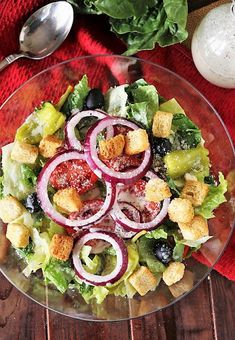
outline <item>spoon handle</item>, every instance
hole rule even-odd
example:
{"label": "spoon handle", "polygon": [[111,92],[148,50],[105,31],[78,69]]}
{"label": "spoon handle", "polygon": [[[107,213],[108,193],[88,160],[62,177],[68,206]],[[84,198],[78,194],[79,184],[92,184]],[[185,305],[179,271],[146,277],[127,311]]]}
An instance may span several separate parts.
{"label": "spoon handle", "polygon": [[10,64],[16,60],[22,57],[24,57],[24,54],[13,54],[11,55],[10,55],[4,59],[0,62],[0,71],[1,71]]}

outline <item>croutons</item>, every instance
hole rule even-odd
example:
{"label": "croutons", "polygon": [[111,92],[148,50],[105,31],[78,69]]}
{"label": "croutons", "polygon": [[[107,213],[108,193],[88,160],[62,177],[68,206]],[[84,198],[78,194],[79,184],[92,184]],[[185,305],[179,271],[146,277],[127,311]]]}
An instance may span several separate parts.
{"label": "croutons", "polygon": [[129,277],[129,281],[131,284],[141,296],[144,296],[148,291],[153,290],[156,288],[157,284],[157,280],[147,267],[143,266],[142,266]]}
{"label": "croutons", "polygon": [[188,223],[180,223],[178,224],[181,231],[184,239],[193,241],[197,240],[201,238],[209,235],[209,231],[207,221],[205,218],[199,215],[197,215]]}
{"label": "croutons", "polygon": [[60,260],[64,261],[68,260],[69,257],[73,247],[73,238],[70,236],[58,234],[54,234],[50,244],[50,255]]}
{"label": "croutons", "polygon": [[177,262],[171,262],[167,268],[163,273],[163,280],[166,284],[166,285],[170,286],[174,284],[182,279],[184,274],[185,266],[183,263]]}
{"label": "croutons", "polygon": [[14,247],[19,248],[24,248],[29,244],[29,240],[30,232],[28,228],[23,224],[17,223],[9,223],[7,227],[6,237],[11,243]]}
{"label": "croutons", "polygon": [[112,159],[122,154],[124,147],[125,143],[125,139],[124,135],[120,134],[114,137],[107,140],[101,140],[99,143],[99,151],[101,158],[106,159]]}
{"label": "croutons", "polygon": [[75,188],[65,188],[67,189],[58,190],[53,197],[53,201],[62,212],[70,214],[70,213],[75,212],[80,210],[82,206],[82,202]]}
{"label": "croutons", "polygon": [[153,120],[152,131],[154,136],[156,137],[160,137],[165,138],[169,137],[169,136],[171,132],[171,128],[173,116],[173,114],[168,112],[158,111],[157,111],[154,116]]}
{"label": "croutons", "polygon": [[191,272],[187,270],[185,270],[183,277],[181,280],[170,286],[169,285],[169,289],[172,295],[176,298],[189,291],[192,289],[194,280],[194,274]]}
{"label": "croutons", "polygon": [[63,141],[53,135],[48,135],[41,140],[39,146],[39,151],[42,156],[46,158],[49,158],[53,157],[56,153],[58,148],[62,146]]}
{"label": "croutons", "polygon": [[205,198],[209,191],[209,187],[207,184],[200,182],[196,180],[188,180],[190,181],[186,181],[181,193],[181,197],[190,200],[194,206],[200,206],[203,202]]}
{"label": "croutons", "polygon": [[159,178],[153,178],[148,181],[145,188],[145,197],[147,201],[154,202],[159,202],[172,195],[169,187],[165,181]]}
{"label": "croutons", "polygon": [[169,219],[174,222],[181,223],[185,223],[189,222],[193,219],[194,215],[194,210],[191,201],[187,199],[177,198],[176,198],[172,200],[168,208],[168,211]]}
{"label": "croutons", "polygon": [[23,213],[25,209],[24,207],[15,197],[11,196],[7,196],[1,200],[0,201],[0,217],[4,223],[8,223],[13,221],[17,218]]}
{"label": "croutons", "polygon": [[38,148],[35,146],[27,143],[15,141],[11,154],[12,161],[13,160],[14,160],[20,163],[34,164],[38,156]]}
{"label": "croutons", "polygon": [[142,129],[135,129],[137,130],[129,131],[127,134],[125,140],[126,144],[125,145],[125,153],[128,155],[133,155],[138,154],[147,150],[149,146],[148,134],[147,134],[146,130]]}

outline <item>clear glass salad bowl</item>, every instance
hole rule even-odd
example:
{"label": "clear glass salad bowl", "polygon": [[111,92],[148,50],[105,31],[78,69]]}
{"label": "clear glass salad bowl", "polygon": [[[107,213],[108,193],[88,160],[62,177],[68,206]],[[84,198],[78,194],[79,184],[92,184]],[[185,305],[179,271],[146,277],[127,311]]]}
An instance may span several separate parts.
{"label": "clear glass salad bowl", "polygon": [[[1,130],[0,135],[0,147],[14,140],[16,130],[40,102],[48,100],[56,102],[69,84],[75,84],[86,73],[92,87],[98,87],[104,92],[109,88],[119,84],[130,83],[142,77],[157,88],[162,96],[168,99],[175,97],[191,119],[200,127],[205,142],[205,146],[209,149],[212,166],[212,170],[216,175],[220,170],[226,175],[235,167],[234,152],[232,143],[226,128],[217,113],[208,101],[189,83],[172,72],[158,65],[143,60],[118,56],[98,55],[72,59],[52,67],[36,75],[25,83],[8,98],[1,108],[0,113]],[[16,288],[36,302],[52,310],[74,318],[97,321],[110,320],[119,320],[139,317],[166,307],[174,303],[193,290],[210,272],[224,250],[232,232],[235,214],[232,208],[232,198],[228,192],[227,201],[216,210],[216,217],[210,220],[209,224],[210,234],[214,237],[204,244],[199,252],[199,258],[192,257],[186,261],[186,269],[192,273],[193,282],[189,287],[187,292],[180,296],[174,297],[166,285],[160,284],[156,290],[142,297],[138,296],[132,299],[117,297],[110,295],[101,305],[91,304],[86,304],[82,298],[72,293],[63,295],[45,284],[39,274],[27,278],[22,274],[18,263],[5,238],[5,226],[0,223],[0,268],[2,273]],[[203,264],[197,258],[203,259]]]}

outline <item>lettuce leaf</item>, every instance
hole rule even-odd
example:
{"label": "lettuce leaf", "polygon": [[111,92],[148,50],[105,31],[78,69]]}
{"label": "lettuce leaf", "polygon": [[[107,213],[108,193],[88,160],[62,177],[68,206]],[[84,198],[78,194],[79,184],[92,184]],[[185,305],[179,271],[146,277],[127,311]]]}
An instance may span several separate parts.
{"label": "lettuce leaf", "polygon": [[128,114],[128,118],[133,120],[143,125],[147,129],[151,128],[154,115],[158,108],[159,104],[159,98],[158,93],[156,89],[153,85],[148,84],[144,79],[139,79],[125,89],[128,95],[128,98],[130,103],[127,109]]}
{"label": "lettuce leaf", "polygon": [[207,219],[212,218],[214,217],[213,210],[217,208],[218,206],[224,202],[226,202],[226,199],[224,195],[226,193],[227,189],[227,182],[224,177],[222,173],[220,171],[219,176],[219,184],[220,185],[216,186],[211,185],[209,191],[209,192],[206,197],[201,206],[196,208],[195,210],[196,214],[198,214],[202,216]]}
{"label": "lettuce leaf", "polygon": [[[174,139],[176,139],[180,142],[181,149],[185,149],[194,148],[201,142],[201,138],[202,138],[200,130],[186,115],[182,113],[177,113],[179,114],[174,114],[172,122],[172,129],[173,129],[175,133],[174,135]],[[173,140],[173,144],[174,146],[174,142]]]}
{"label": "lettuce leaf", "polygon": [[3,194],[4,190],[3,181],[3,176],[0,176],[0,198],[1,200],[4,196],[4,192]]}
{"label": "lettuce leaf", "polygon": [[2,192],[3,196],[11,195],[15,197],[19,200],[25,199],[28,195],[34,191],[34,189],[31,184],[29,184],[25,179],[25,175],[22,171],[22,164],[19,163],[11,159],[11,153],[13,146],[13,142],[1,148],[2,150],[2,166],[3,174],[2,187],[3,191]]}
{"label": "lettuce leaf", "polygon": [[96,255],[95,255],[92,260],[89,256],[92,249],[92,248],[93,247],[84,245],[82,248],[80,257],[83,262],[85,263],[84,267],[86,271],[92,274],[95,274],[99,272],[101,268],[102,264],[100,256]]}
{"label": "lettuce leaf", "polygon": [[85,99],[87,96],[90,89],[88,83],[88,79],[87,75],[84,75],[80,81],[74,87],[74,92],[70,93],[67,99],[61,109],[61,113],[62,112],[67,116],[71,115],[70,114],[73,109],[77,109],[81,110],[82,109],[84,105]]}
{"label": "lettuce leaf", "polygon": [[146,236],[142,236],[137,242],[139,253],[139,262],[144,265],[146,265],[151,272],[157,277],[159,277],[159,275],[165,271],[166,267],[155,257],[153,252],[153,248],[157,241],[153,238],[147,238]]}
{"label": "lettuce leaf", "polygon": [[180,105],[175,98],[173,98],[160,104],[159,109],[160,110],[165,112],[169,112],[174,114],[179,113],[185,114],[185,112],[183,108]]}
{"label": "lettuce leaf", "polygon": [[78,289],[81,295],[85,301],[86,303],[90,303],[91,300],[94,299],[96,300],[97,304],[101,304],[109,293],[109,291],[106,287],[100,286],[93,286],[83,283],[78,285]]}
{"label": "lettuce leaf", "polygon": [[65,293],[68,287],[70,282],[74,279],[75,275],[75,271],[71,268],[71,264],[70,261],[61,261],[54,258],[51,258],[50,260],[44,268],[43,271],[44,278],[46,279],[47,283],[51,283],[55,285],[55,286],[62,294]]}
{"label": "lettuce leaf", "polygon": [[22,180],[23,182],[26,186],[34,188],[36,186],[37,180],[37,176],[32,168],[26,164],[22,164],[21,166]]}
{"label": "lettuce leaf", "polygon": [[167,239],[168,235],[166,231],[165,232],[165,227],[163,226],[161,226],[156,229],[152,231],[146,233],[145,236],[147,238],[153,239],[152,238],[157,240],[158,239]]}
{"label": "lettuce leaf", "polygon": [[121,117],[126,118],[127,112],[127,102],[128,96],[125,90],[125,89],[128,85],[124,84],[113,88],[110,88],[105,95],[105,111],[108,113],[113,116],[117,116]]}
{"label": "lettuce leaf", "polygon": [[28,258],[27,259],[27,263],[28,263],[26,267],[23,271],[23,274],[27,277],[29,277],[32,272],[35,272],[39,269],[44,269],[50,259],[50,251],[49,249],[50,239],[47,233],[45,232],[41,233],[40,234],[36,228],[32,228],[31,234],[31,238],[34,244],[34,253]]}

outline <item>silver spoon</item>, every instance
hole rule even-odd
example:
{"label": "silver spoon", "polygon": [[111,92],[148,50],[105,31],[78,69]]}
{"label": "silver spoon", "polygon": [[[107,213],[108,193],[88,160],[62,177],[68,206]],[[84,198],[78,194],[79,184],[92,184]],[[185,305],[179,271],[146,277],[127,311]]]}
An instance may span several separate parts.
{"label": "silver spoon", "polygon": [[70,31],[73,23],[74,15],[73,10],[71,5],[65,1],[60,1],[51,3],[41,8],[31,15],[24,25],[20,33],[19,39],[20,45],[20,53],[10,55],[0,62],[0,71],[16,60],[22,57],[38,60],[50,55],[58,48],[65,39]]}

